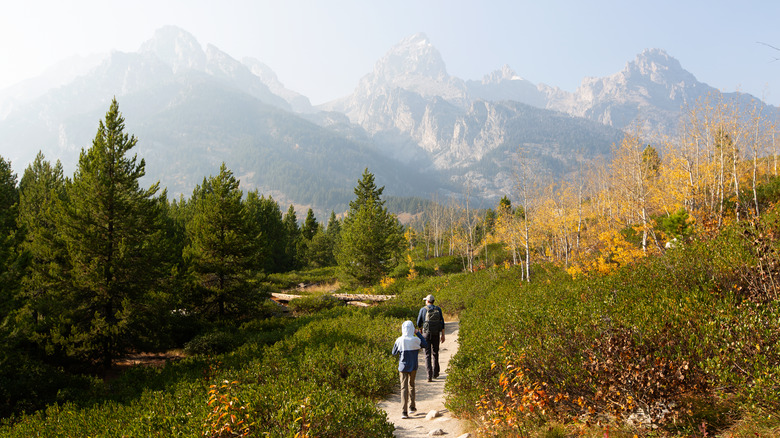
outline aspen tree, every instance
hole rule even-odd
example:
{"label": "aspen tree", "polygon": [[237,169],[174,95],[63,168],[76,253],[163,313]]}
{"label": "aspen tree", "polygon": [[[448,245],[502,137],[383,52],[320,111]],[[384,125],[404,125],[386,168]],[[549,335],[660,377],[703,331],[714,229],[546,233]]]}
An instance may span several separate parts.
{"label": "aspen tree", "polygon": [[621,144],[613,148],[611,168],[611,173],[614,180],[613,186],[621,201],[621,222],[624,227],[639,221],[642,234],[642,250],[646,253],[649,234],[651,233],[650,215],[648,202],[650,194],[650,190],[648,182],[648,176],[655,166],[654,149],[650,149],[644,144],[641,130],[635,124],[633,131],[626,134]]}

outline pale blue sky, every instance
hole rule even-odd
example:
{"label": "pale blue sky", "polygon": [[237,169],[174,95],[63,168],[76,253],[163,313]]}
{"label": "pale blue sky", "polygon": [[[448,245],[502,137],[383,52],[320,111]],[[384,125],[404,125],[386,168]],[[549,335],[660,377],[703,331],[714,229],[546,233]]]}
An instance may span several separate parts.
{"label": "pale blue sky", "polygon": [[465,79],[478,79],[507,63],[525,79],[574,91],[585,76],[606,76],[617,72],[645,48],[663,48],[701,81],[725,91],[741,90],[780,106],[780,52],[760,43],[780,47],[780,2],[772,1],[582,1],[458,1],[290,0],[268,1],[259,0],[53,1],[29,0],[5,3],[0,10],[0,89],[37,74],[56,62],[73,54],[85,55],[112,50],[135,51],[162,25],[175,25],[193,34],[203,46],[213,44],[236,59],[253,56],[271,67],[287,87],[308,96],[316,104],[349,94],[362,76],[371,71],[375,62],[392,46],[410,34],[424,32],[441,53],[450,74]]}

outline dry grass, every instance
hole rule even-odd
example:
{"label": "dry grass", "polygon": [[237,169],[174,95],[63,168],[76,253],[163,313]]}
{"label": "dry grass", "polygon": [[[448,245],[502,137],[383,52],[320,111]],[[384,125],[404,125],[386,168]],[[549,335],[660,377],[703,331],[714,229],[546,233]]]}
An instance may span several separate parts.
{"label": "dry grass", "polygon": [[328,294],[334,292],[340,288],[340,284],[337,280],[329,283],[319,283],[305,286],[304,288],[298,288],[293,289],[300,292],[305,292],[312,295],[321,294]]}

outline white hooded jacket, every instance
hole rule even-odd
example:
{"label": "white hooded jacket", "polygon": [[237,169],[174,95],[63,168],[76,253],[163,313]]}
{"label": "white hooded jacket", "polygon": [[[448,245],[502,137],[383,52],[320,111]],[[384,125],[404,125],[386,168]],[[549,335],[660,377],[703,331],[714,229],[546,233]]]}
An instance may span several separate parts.
{"label": "white hooded jacket", "polygon": [[427,342],[419,333],[415,333],[414,324],[410,321],[406,321],[401,325],[402,336],[398,337],[395,342],[392,351],[392,355],[396,355],[400,354],[399,363],[399,371],[404,372],[410,372],[418,368],[418,353],[420,349],[427,346]]}

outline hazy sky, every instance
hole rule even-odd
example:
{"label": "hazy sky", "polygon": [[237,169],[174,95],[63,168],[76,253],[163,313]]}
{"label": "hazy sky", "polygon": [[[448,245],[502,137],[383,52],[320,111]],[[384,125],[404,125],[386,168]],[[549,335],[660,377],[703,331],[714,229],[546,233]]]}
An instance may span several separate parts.
{"label": "hazy sky", "polygon": [[525,79],[574,91],[585,76],[601,77],[616,73],[645,48],[663,48],[699,80],[724,91],[741,90],[780,106],[780,51],[764,44],[780,48],[780,1],[710,1],[660,0],[645,1],[459,0],[354,0],[296,1],[231,0],[5,1],[0,10],[0,89],[41,73],[46,67],[74,54],[85,55],[114,50],[135,51],[160,27],[173,24],[191,33],[204,46],[211,43],[234,58],[254,57],[271,67],[286,86],[307,96],[316,104],[349,94],[360,79],[388,49],[409,35],[423,31],[440,52],[450,74],[464,79],[479,79],[506,63]]}

